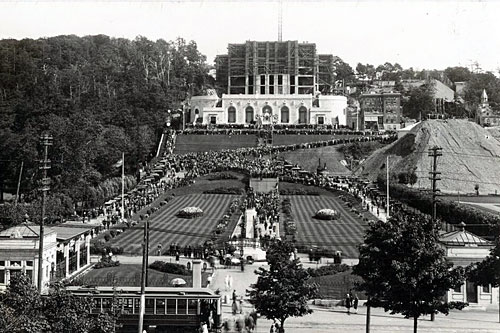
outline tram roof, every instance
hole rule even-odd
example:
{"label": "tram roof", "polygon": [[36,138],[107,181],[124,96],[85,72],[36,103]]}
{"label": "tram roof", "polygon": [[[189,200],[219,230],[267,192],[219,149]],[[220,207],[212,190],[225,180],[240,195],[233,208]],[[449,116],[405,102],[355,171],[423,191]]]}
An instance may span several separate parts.
{"label": "tram roof", "polygon": [[[145,292],[147,296],[154,296],[197,297],[202,297],[217,298],[221,296],[217,294],[212,290],[205,288],[175,287],[146,287]],[[75,294],[90,295],[112,296],[114,293],[118,293],[118,297],[131,294],[139,296],[141,289],[140,287],[124,286],[118,286],[114,287],[110,286],[68,286],[67,290]]]}

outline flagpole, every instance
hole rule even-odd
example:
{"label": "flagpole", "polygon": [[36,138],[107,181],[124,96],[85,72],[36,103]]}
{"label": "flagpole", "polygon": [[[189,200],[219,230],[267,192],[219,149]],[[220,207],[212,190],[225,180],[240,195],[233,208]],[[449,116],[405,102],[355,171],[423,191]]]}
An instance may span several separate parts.
{"label": "flagpole", "polygon": [[125,163],[124,156],[124,152],[122,152],[122,180],[121,197],[121,218],[123,222],[124,220],[124,167]]}

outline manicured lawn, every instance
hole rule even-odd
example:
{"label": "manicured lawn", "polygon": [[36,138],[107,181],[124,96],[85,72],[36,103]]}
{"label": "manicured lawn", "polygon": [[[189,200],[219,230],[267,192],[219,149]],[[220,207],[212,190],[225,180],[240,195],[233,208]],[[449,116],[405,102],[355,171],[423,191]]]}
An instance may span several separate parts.
{"label": "manicured lawn", "polygon": [[[176,197],[158,211],[154,213],[150,220],[150,254],[156,254],[157,245],[161,243],[164,251],[168,249],[171,243],[178,243],[181,247],[190,245],[196,246],[210,239],[211,233],[215,228],[219,220],[224,214],[233,199],[238,197],[234,195],[214,194],[192,194],[183,196]],[[141,254],[141,244],[143,240],[143,224],[141,223],[127,230],[112,240],[112,244],[123,248],[125,253]],[[176,216],[177,212],[181,209],[189,206],[195,206],[200,208],[205,212],[203,216],[192,219],[180,218]]]}
{"label": "manicured lawn", "polygon": [[340,162],[344,159],[344,155],[337,149],[341,146],[330,146],[308,149],[300,149],[298,150],[280,153],[279,156],[284,158],[287,161],[293,164],[297,164],[304,169],[315,173],[317,169],[319,161],[321,161],[321,168],[326,163],[327,170],[333,175],[350,175],[351,171]]}
{"label": "manicured lawn", "polygon": [[175,150],[173,151],[177,154],[185,154],[191,152],[218,151],[226,149],[233,149],[245,147],[255,147],[257,143],[257,137],[255,134],[247,135],[198,135],[178,135],[176,139]]}
{"label": "manicured lawn", "polygon": [[[342,200],[335,196],[323,196],[294,195],[286,197],[290,198],[292,208],[292,212],[297,228],[297,245],[308,248],[314,246],[327,248],[336,251],[342,251],[343,258],[357,258],[359,254],[357,246],[363,242],[364,233],[367,227],[367,222],[363,222],[362,219],[352,212],[350,210]],[[337,210],[340,214],[339,219],[330,221],[320,220],[313,217],[318,209],[328,208]]]}
{"label": "manicured lawn", "polygon": [[[333,275],[328,275],[316,277],[311,277],[311,282],[318,284],[319,298],[330,299],[343,300],[345,296],[349,291],[354,289],[356,282],[362,281],[360,277],[353,275],[351,270],[343,272]],[[357,292],[358,298],[364,299],[364,293]]]}

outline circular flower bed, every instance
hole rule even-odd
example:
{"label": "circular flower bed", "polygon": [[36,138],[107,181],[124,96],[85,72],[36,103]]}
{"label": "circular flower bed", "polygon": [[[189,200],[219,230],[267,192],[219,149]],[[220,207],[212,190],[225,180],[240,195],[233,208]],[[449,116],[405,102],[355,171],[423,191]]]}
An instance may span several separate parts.
{"label": "circular flower bed", "polygon": [[314,217],[318,219],[325,220],[333,220],[338,218],[339,217],[339,213],[336,211],[332,209],[321,209],[316,212]]}
{"label": "circular flower bed", "polygon": [[186,207],[182,209],[176,214],[178,217],[185,218],[194,218],[198,217],[203,216],[204,213],[203,210],[197,207]]}

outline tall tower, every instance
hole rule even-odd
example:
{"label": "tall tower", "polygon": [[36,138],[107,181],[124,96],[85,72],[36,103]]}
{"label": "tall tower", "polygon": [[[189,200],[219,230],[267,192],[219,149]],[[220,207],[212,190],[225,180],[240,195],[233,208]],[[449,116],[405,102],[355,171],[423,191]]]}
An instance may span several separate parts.
{"label": "tall tower", "polygon": [[485,89],[484,88],[481,96],[481,105],[483,106],[487,106],[489,105],[488,101],[488,97]]}

